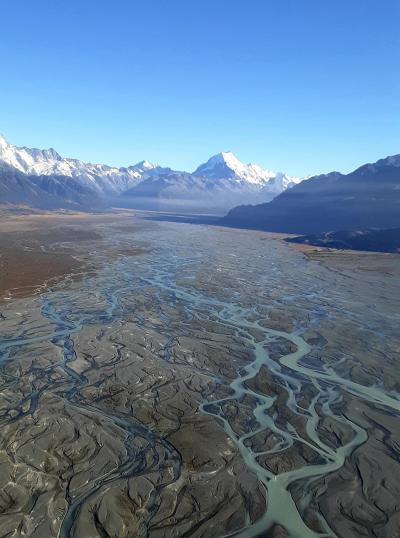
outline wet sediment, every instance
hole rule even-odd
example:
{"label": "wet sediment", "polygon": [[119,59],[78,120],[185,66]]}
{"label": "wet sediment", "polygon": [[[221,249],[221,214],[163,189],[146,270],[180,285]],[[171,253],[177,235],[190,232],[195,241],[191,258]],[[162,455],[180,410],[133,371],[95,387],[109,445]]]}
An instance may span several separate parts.
{"label": "wet sediment", "polygon": [[[396,331],[397,282],[385,281],[364,300],[362,283],[356,282],[353,275],[330,271],[258,232],[240,232],[162,223],[147,226],[135,236],[128,231],[102,236],[110,253],[114,249],[121,254],[106,261],[95,245],[90,259],[99,257],[97,274],[75,281],[67,278],[39,297],[9,302],[2,308],[1,335],[1,423],[0,456],[3,469],[0,502],[0,533],[35,536],[187,536],[222,537],[291,536],[295,538],[345,536],[390,536],[399,530],[396,505],[392,500],[400,477],[397,422],[400,409],[398,371],[399,342]],[[137,243],[142,247],[133,257],[123,250]]]}

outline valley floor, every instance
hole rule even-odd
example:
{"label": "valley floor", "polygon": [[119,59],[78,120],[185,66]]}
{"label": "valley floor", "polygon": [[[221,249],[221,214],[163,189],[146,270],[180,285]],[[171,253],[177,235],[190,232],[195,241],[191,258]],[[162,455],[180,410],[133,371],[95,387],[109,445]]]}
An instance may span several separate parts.
{"label": "valley floor", "polygon": [[0,357],[0,491],[0,535],[42,537],[209,537],[369,537],[390,538],[400,535],[400,521],[397,502],[400,492],[400,367],[400,271],[397,255],[330,251],[287,244],[276,234],[147,219],[147,215],[118,211],[104,214],[38,213],[0,216]]}

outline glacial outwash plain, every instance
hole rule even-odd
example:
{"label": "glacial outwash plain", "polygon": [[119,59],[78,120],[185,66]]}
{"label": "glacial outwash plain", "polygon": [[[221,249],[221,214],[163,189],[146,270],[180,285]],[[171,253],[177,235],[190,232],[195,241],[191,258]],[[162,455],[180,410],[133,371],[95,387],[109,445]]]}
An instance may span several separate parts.
{"label": "glacial outwash plain", "polygon": [[228,538],[395,538],[400,536],[400,255],[342,251],[288,244],[277,234],[153,220],[150,214],[118,211],[101,214],[68,213],[8,214],[0,215],[0,537],[65,538]]}

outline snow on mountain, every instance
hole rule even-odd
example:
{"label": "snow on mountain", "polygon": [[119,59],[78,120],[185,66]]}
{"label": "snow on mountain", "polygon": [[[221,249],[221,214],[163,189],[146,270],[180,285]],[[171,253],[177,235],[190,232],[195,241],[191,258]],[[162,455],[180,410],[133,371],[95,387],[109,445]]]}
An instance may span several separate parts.
{"label": "snow on mountain", "polygon": [[221,152],[213,156],[205,163],[201,165],[194,171],[193,175],[206,177],[212,179],[232,179],[236,181],[244,181],[258,185],[264,184],[268,180],[276,175],[274,172],[264,170],[257,165],[253,164],[246,165],[239,161],[235,155],[230,151],[228,152]]}
{"label": "snow on mountain", "polygon": [[169,169],[157,169],[135,186],[124,193],[124,198],[128,204],[128,198],[134,207],[151,207],[157,205],[157,208],[192,208],[196,206],[200,209],[216,212],[222,212],[240,203],[258,203],[270,201],[280,193],[298,183],[301,179],[263,169],[259,166],[254,164],[245,165],[237,159],[232,152],[222,152],[212,157],[205,163],[199,166],[192,174],[185,172],[179,172]]}
{"label": "snow on mountain", "polygon": [[143,160],[135,165],[129,167],[129,169],[138,173],[142,176],[147,173],[159,167],[157,167],[157,166],[147,160]]}
{"label": "snow on mountain", "polygon": [[[228,209],[240,203],[258,203],[270,200],[288,188],[301,181],[301,179],[277,172],[266,170],[255,164],[244,164],[231,152],[222,152],[212,157],[205,163],[199,166],[193,173],[181,172],[157,166],[146,160],[140,162],[132,166],[119,168],[101,164],[93,164],[70,158],[63,158],[53,148],[42,150],[16,146],[7,142],[5,138],[0,136],[0,172],[10,168],[32,178],[33,183],[45,190],[47,194],[57,192],[59,197],[64,189],[68,189],[70,200],[74,192],[81,197],[83,193],[92,193],[97,196],[121,205],[128,203],[134,206],[135,199],[143,201],[146,197],[151,205],[151,200],[179,200],[180,207],[185,200],[192,209],[198,201],[203,209],[208,207],[220,210]],[[8,185],[3,185],[5,193]]]}
{"label": "snow on mountain", "polygon": [[246,187],[254,186],[257,190],[261,190],[275,195],[301,181],[301,178],[289,176],[283,173],[266,170],[255,164],[243,164],[231,151],[219,153],[210,158],[207,162],[199,166],[194,172],[194,176],[201,176],[210,179],[229,179]]}
{"label": "snow on mountain", "polygon": [[118,194],[134,186],[150,171],[156,168],[151,162],[144,161],[128,168],[118,168],[100,164],[85,163],[77,159],[63,158],[53,148],[44,150],[18,147],[8,143],[4,137],[0,136],[0,163],[4,163],[25,174],[36,176],[44,175],[48,176],[53,175],[72,177],[85,186],[100,194]]}

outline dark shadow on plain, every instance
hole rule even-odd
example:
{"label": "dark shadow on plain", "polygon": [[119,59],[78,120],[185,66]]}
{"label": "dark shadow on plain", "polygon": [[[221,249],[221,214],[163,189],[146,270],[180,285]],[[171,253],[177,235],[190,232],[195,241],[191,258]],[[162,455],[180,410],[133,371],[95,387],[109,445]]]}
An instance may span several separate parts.
{"label": "dark shadow on plain", "polygon": [[189,214],[169,213],[147,212],[143,212],[140,217],[146,220],[180,223],[190,224],[205,225],[216,225],[221,218],[221,216],[217,215],[203,215]]}

